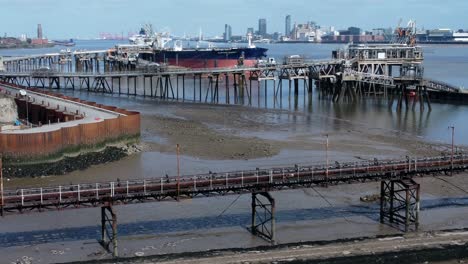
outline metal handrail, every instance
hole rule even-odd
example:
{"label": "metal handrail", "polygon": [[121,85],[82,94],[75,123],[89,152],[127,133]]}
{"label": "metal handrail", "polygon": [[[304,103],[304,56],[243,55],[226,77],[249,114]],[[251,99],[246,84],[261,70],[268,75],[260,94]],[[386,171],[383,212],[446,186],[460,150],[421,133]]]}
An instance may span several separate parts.
{"label": "metal handrail", "polygon": [[[112,198],[115,194],[116,188],[124,188],[128,194],[133,187],[143,187],[145,196],[149,186],[157,186],[161,188],[161,194],[164,190],[164,185],[175,185],[178,181],[177,177],[160,178],[155,178],[139,180],[130,180],[123,182],[119,181],[115,181],[99,183],[92,183],[74,184],[66,186],[44,187],[23,188],[16,190],[4,190],[5,198],[16,196],[21,196],[23,200],[28,197],[40,195],[55,194],[60,192],[62,195],[66,194],[75,193],[79,195],[84,192],[106,193],[110,192]],[[212,181],[224,181],[227,188],[231,179],[240,179],[244,185],[243,177],[255,175],[258,181],[259,177],[267,177],[269,182],[273,182],[272,175],[283,174],[288,173],[292,174],[309,172],[312,173],[323,172],[327,167],[322,164],[320,165],[308,166],[280,167],[265,169],[239,171],[223,172],[182,176],[179,181],[182,183],[193,183],[194,189],[196,189],[196,184],[201,182]],[[330,171],[341,171],[344,169],[351,169],[355,172],[356,169],[367,169],[371,167],[378,167],[383,171],[384,168],[388,169],[397,166],[408,165],[408,170],[412,169],[417,170],[419,163],[449,160],[450,156],[436,156],[438,157],[410,158],[403,160],[382,160],[358,162],[347,162],[339,163],[337,162],[333,165],[328,166]],[[457,153],[453,159],[465,161],[466,154],[462,153]]]}

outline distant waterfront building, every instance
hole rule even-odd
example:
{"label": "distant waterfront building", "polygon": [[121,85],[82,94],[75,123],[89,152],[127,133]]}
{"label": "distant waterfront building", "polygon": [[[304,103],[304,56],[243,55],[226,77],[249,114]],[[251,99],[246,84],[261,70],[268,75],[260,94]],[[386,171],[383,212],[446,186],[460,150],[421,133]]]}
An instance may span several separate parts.
{"label": "distant waterfront building", "polygon": [[37,29],[37,39],[43,39],[43,33],[41,24],[38,24]]}
{"label": "distant waterfront building", "polygon": [[350,27],[346,30],[339,30],[339,35],[354,35],[356,36],[361,35],[361,29],[356,27]]}
{"label": "distant waterfront building", "polygon": [[280,32],[273,32],[275,33],[271,34],[271,39],[278,41],[282,39],[283,36],[282,35]]}
{"label": "distant waterfront building", "polygon": [[232,27],[230,25],[226,24],[225,25],[224,40],[224,41],[229,42],[227,41],[231,41],[232,37]]}
{"label": "distant waterfront building", "polygon": [[468,42],[468,32],[457,32],[453,33],[453,38],[454,38],[453,40],[455,41]]}
{"label": "distant waterfront building", "polygon": [[232,35],[231,38],[231,42],[239,42],[246,41],[246,37],[241,35]]}
{"label": "distant waterfront building", "polygon": [[288,37],[290,36],[291,30],[291,15],[287,15],[285,19],[285,36]]}
{"label": "distant waterfront building", "polygon": [[372,35],[385,35],[385,29],[383,28],[376,28],[372,30]]}
{"label": "distant waterfront building", "polygon": [[263,37],[267,35],[267,23],[266,19],[262,18],[263,19],[259,19],[259,26],[258,35],[262,36]]}
{"label": "distant waterfront building", "polygon": [[434,42],[441,41],[449,41],[453,40],[453,31],[450,29],[432,29],[434,30],[429,30],[428,35],[427,37],[429,41],[436,41]]}
{"label": "distant waterfront building", "polygon": [[348,28],[349,34],[350,35],[361,35],[361,29],[356,27],[350,27]]}
{"label": "distant waterfront building", "polygon": [[248,28],[247,29],[247,34],[245,35],[251,34],[253,37],[254,33],[254,28],[250,27]]}
{"label": "distant waterfront building", "polygon": [[37,45],[41,46],[42,45],[46,45],[48,44],[48,40],[47,39],[43,37],[43,33],[41,24],[38,24],[37,27],[37,38],[33,39],[31,39],[31,44],[33,45]]}
{"label": "distant waterfront building", "polygon": [[19,41],[26,42],[27,41],[27,37],[26,34],[21,34],[19,38],[21,40]]}
{"label": "distant waterfront building", "polygon": [[291,37],[294,40],[303,41],[307,41],[311,42],[318,41],[317,34],[315,24],[308,23],[306,24],[300,24],[294,25],[294,28]]}

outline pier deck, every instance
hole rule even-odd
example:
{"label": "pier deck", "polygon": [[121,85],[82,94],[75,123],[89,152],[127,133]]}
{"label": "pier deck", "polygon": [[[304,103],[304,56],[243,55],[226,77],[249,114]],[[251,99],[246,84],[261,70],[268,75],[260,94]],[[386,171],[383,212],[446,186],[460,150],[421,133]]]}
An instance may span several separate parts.
{"label": "pier deck", "polygon": [[[81,89],[95,92],[147,96],[165,99],[219,103],[221,85],[225,91],[225,103],[252,103],[252,90],[255,82],[260,93],[260,87],[265,86],[264,94],[273,94],[275,100],[282,96],[283,82],[289,82],[289,90],[294,89],[294,96],[299,94],[299,82],[303,82],[304,90],[311,94],[314,85],[336,102],[343,100],[352,101],[363,95],[382,95],[387,98],[398,98],[398,107],[407,106],[410,92],[415,94],[423,111],[425,104],[431,109],[429,98],[456,98],[460,94],[465,94],[462,88],[424,77],[423,62],[424,58],[421,47],[402,44],[388,45],[350,45],[347,50],[334,51],[332,58],[327,60],[302,60],[293,63],[286,60],[283,64],[271,65],[259,65],[255,67],[212,68],[192,69],[164,67],[137,67],[136,61],[129,61],[119,57],[111,56],[112,50],[80,51],[66,51],[55,53],[14,58],[5,58],[3,63],[5,71],[0,72],[0,81],[28,87],[36,87],[54,89]],[[188,89],[194,89],[191,98],[187,98]],[[150,52],[145,49],[141,53]]]}

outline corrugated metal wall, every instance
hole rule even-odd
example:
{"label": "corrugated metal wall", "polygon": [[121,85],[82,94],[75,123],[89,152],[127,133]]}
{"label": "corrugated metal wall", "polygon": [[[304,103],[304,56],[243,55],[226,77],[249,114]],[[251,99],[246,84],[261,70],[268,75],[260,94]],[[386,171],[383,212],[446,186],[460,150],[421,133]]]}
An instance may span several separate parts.
{"label": "corrugated metal wall", "polygon": [[[78,147],[84,145],[93,145],[127,136],[136,136],[140,134],[140,113],[109,106],[100,105],[93,102],[86,102],[78,99],[65,96],[58,96],[52,93],[36,90],[34,91],[59,97],[65,99],[83,103],[126,115],[127,116],[119,116],[113,119],[100,120],[95,123],[81,124],[74,126],[61,128],[55,131],[47,132],[23,134],[0,134],[0,153],[7,157],[18,158],[34,158],[51,155],[57,153],[70,147]],[[35,120],[41,119],[40,116],[45,114],[38,110],[38,113],[34,113],[32,117]],[[64,119],[60,112],[54,112],[54,118]],[[26,116],[20,110],[20,115]]]}

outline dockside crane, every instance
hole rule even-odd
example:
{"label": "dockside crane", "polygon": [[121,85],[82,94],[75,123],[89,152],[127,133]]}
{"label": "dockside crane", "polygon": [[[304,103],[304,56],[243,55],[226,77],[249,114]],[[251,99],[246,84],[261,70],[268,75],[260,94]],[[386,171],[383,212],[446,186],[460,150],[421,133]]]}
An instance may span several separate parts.
{"label": "dockside crane", "polygon": [[408,22],[406,27],[401,27],[402,19],[400,19],[397,28],[395,29],[395,33],[394,38],[392,42],[394,44],[405,44],[409,46],[415,46],[416,42],[416,21],[412,20]]}

